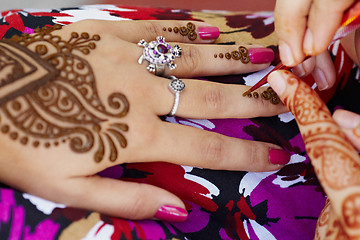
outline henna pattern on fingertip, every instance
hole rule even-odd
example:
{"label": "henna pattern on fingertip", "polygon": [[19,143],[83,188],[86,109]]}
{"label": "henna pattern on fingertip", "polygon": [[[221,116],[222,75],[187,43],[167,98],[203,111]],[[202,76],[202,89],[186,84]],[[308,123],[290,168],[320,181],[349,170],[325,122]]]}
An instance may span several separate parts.
{"label": "henna pattern on fingertip", "polygon": [[231,53],[227,52],[225,54],[221,53],[217,54],[214,54],[214,58],[218,58],[219,57],[221,59],[225,57],[226,59],[231,60],[231,59],[235,60],[239,60],[243,63],[246,64],[250,62],[249,52],[247,48],[243,46],[241,46],[236,50],[232,51]]}
{"label": "henna pattern on fingertip", "polygon": [[193,41],[197,39],[196,27],[194,23],[188,22],[186,26],[176,27],[167,27],[169,28],[163,27],[163,31],[173,32],[175,33],[179,33],[183,36],[187,36],[189,39],[189,40]]}
{"label": "henna pattern on fingertip", "polygon": [[261,96],[262,99],[268,101],[273,104],[276,105],[280,103],[281,103],[281,101],[279,97],[274,90],[270,87],[269,87],[261,93],[260,94],[257,92],[249,93],[248,95],[244,95],[250,98],[255,97],[253,98],[257,99]]}
{"label": "henna pattern on fingertip", "polygon": [[[87,32],[80,33],[72,32],[67,41],[53,32],[62,28],[59,24],[53,27],[45,27],[41,29],[36,29],[34,34],[30,35],[15,36],[10,40],[1,40],[0,45],[0,71],[8,73],[5,79],[2,79],[0,86],[1,124],[0,131],[4,134],[8,134],[12,140],[19,140],[21,144],[26,145],[30,144],[34,147],[44,146],[46,148],[55,147],[65,143],[69,144],[71,150],[77,153],[84,153],[94,150],[94,162],[100,162],[107,156],[110,161],[115,161],[118,156],[118,149],[127,147],[127,141],[123,133],[128,131],[128,125],[119,121],[119,119],[125,117],[129,110],[129,103],[126,97],[120,93],[114,93],[109,96],[106,106],[101,100],[98,94],[95,77],[91,65],[80,55],[88,55],[96,46],[95,42],[100,41],[100,35],[90,36]],[[42,69],[42,78],[31,78],[33,74],[38,72]],[[2,97],[7,87],[17,94],[9,94]],[[9,54],[11,51],[16,52],[19,56]],[[38,64],[31,66],[32,61]],[[26,80],[31,83],[22,84]]]}

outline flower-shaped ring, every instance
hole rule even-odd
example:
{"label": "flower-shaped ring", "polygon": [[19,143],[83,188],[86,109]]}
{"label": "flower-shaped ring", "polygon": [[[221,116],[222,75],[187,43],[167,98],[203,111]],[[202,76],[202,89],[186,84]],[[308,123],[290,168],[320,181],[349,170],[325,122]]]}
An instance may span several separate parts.
{"label": "flower-shaped ring", "polygon": [[165,65],[167,65],[171,71],[176,68],[176,64],[174,63],[175,57],[180,57],[182,50],[177,44],[173,48],[169,44],[165,42],[165,38],[161,36],[157,36],[156,41],[152,41],[148,43],[143,39],[138,42],[138,45],[144,47],[143,52],[138,61],[141,65],[144,59],[149,62],[148,68],[147,66],[148,71],[158,76],[163,76],[165,69]]}

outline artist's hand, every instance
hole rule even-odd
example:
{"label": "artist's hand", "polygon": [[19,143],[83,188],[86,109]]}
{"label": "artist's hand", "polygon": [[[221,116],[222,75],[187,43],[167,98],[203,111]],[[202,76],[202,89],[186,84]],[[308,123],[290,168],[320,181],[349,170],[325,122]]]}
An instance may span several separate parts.
{"label": "artist's hand", "polygon": [[277,35],[279,39],[280,54],[282,62],[288,66],[294,66],[302,62],[305,57],[305,54],[313,56],[320,54],[326,51],[335,33],[339,26],[345,10],[350,7],[354,0],[295,0],[291,1],[285,0],[277,0],[275,10],[275,27]]}
{"label": "artist's hand", "polygon": [[[163,220],[184,221],[187,215],[182,202],[178,197],[157,187],[99,177],[95,174],[109,167],[123,163],[163,161],[172,163],[212,169],[255,171],[275,171],[289,160],[289,155],[278,146],[269,143],[245,141],[187,126],[160,121],[159,116],[168,114],[173,107],[175,96],[169,89],[169,79],[151,74],[146,68],[148,62],[138,63],[144,48],[136,44],[143,38],[149,43],[162,34],[173,47],[177,41],[182,49],[182,56],[175,59],[176,69],[170,71],[166,65],[165,75],[170,74],[182,79],[187,86],[180,96],[180,100],[176,116],[190,118],[246,118],[275,115],[287,111],[283,104],[274,105],[267,100],[243,97],[242,93],[249,87],[187,79],[192,77],[252,72],[266,68],[273,61],[268,49],[248,45],[250,62],[244,64],[240,60],[221,58],[220,54],[239,50],[239,46],[205,45],[214,42],[218,35],[218,29],[201,22],[192,23],[175,21],[124,21],[120,22],[102,21],[82,21],[55,31],[50,30],[44,35],[38,34],[15,40],[37,54],[28,53],[10,44],[1,44],[3,48],[14,51],[23,58],[1,51],[0,61],[14,63],[20,69],[19,74],[10,79],[11,75],[3,75],[9,82],[0,94],[1,111],[0,158],[0,180],[11,186],[38,196],[74,207],[84,208],[130,219],[159,218]],[[45,73],[53,68],[58,70],[57,77],[48,78]],[[31,73],[30,65],[34,65],[37,70]],[[176,29],[182,27],[182,36]],[[165,209],[161,206],[172,206]]]}
{"label": "artist's hand", "polygon": [[[355,149],[360,150],[360,117],[356,114],[341,110],[336,111],[333,119],[325,104],[312,89],[292,73],[285,71],[276,71],[269,76],[268,80],[273,89],[277,92],[281,99],[294,115],[306,146],[306,151],[310,158],[318,178],[328,196],[326,204],[318,220],[315,239],[329,239],[333,240],[344,239],[360,239],[360,221],[359,217],[360,207],[360,157]],[[341,127],[337,126],[336,122],[340,123]]]}
{"label": "artist's hand", "polygon": [[[335,82],[335,71],[329,55],[326,51],[335,33],[338,28],[344,12],[355,0],[296,0],[292,1],[284,0],[277,0],[275,10],[275,30],[279,40],[279,46],[280,56],[282,63],[288,66],[297,66],[293,71],[300,77],[305,76],[312,73],[318,86],[319,90],[324,90],[333,86]],[[302,63],[306,55],[316,56]]]}

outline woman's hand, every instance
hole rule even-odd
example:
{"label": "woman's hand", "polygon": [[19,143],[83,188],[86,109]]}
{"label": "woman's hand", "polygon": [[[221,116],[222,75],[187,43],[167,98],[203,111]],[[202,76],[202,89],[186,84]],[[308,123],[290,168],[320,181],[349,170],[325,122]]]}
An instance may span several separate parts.
{"label": "woman's hand", "polygon": [[[55,30],[50,28],[32,35],[13,39],[23,47],[6,42],[0,42],[0,60],[4,66],[13,66],[18,71],[9,71],[2,75],[6,81],[0,86],[1,122],[0,180],[11,186],[38,196],[70,206],[83,208],[130,219],[158,218],[163,220],[184,221],[187,215],[181,200],[173,194],[154,186],[120,181],[96,176],[98,172],[115,165],[125,163],[162,161],[211,169],[257,171],[274,171],[289,161],[289,155],[278,146],[269,143],[245,141],[190,127],[161,121],[159,116],[168,114],[173,106],[175,96],[169,89],[169,79],[150,74],[147,69],[148,61],[138,62],[144,48],[136,44],[143,38],[149,43],[161,35],[174,47],[176,41],[182,49],[182,56],[174,61],[178,66],[171,71],[165,66],[165,75],[173,75],[182,79],[187,86],[181,94],[176,116],[188,118],[246,118],[275,115],[286,111],[285,106],[272,104],[260,98],[245,98],[241,95],[248,87],[236,85],[230,85],[187,79],[200,76],[234,74],[257,71],[266,68],[272,60],[272,52],[264,48],[253,46],[244,46],[250,49],[245,58],[251,62],[243,63],[236,56],[239,46],[205,45],[215,41],[219,34],[218,29],[201,22],[159,21],[123,21],[119,22],[101,21],[83,21]],[[234,52],[233,59],[226,59],[226,53]],[[166,52],[166,48],[154,50]]]}
{"label": "woman's hand", "polygon": [[[312,89],[297,77],[291,73],[286,71],[278,71],[271,74],[268,79],[269,83],[294,115],[306,146],[306,150],[311,160],[318,178],[328,196],[327,202],[318,220],[315,239],[360,239],[360,221],[359,217],[360,207],[360,159],[358,153],[353,146],[358,150],[360,145],[360,116],[343,110],[335,112],[333,119],[325,104]],[[341,123],[339,128],[336,122]]]}

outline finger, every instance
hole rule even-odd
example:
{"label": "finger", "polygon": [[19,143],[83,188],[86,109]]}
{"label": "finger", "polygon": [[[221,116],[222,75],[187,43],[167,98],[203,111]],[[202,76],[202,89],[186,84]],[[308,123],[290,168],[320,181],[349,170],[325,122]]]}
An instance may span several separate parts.
{"label": "finger", "polygon": [[182,49],[182,53],[181,57],[176,59],[175,62],[177,66],[174,70],[170,70],[167,66],[165,69],[165,76],[172,75],[180,77],[188,77],[211,76],[227,75],[254,72],[267,68],[274,59],[275,55],[272,49],[259,46],[250,46],[246,45],[240,46],[216,45],[205,45],[183,44],[178,44]]}
{"label": "finger", "polygon": [[301,63],[290,70],[295,74],[295,75],[301,78],[306,76],[312,73],[315,67],[316,63],[316,57],[310,57],[310,58]]}
{"label": "finger", "polygon": [[210,24],[198,21],[180,21],[172,20],[160,21],[156,20],[154,21],[126,21],[114,22],[112,23],[116,29],[116,33],[119,38],[126,40],[130,42],[135,43],[139,42],[139,40],[144,39],[149,42],[155,40],[157,36],[163,36],[167,41],[172,42],[202,43],[212,43],[218,38],[220,33],[218,28]]}
{"label": "finger", "polygon": [[308,26],[305,35],[303,48],[305,53],[309,55],[317,55],[327,50],[328,47],[337,29],[339,28],[341,20],[345,10],[350,7],[354,0],[314,0],[310,12],[308,22]]}
{"label": "finger", "polygon": [[325,90],[332,87],[335,83],[336,79],[336,71],[332,60],[329,52],[326,51],[318,55],[307,60],[293,68],[292,72],[299,77],[304,77],[311,73],[312,73],[316,83],[319,90]]}
{"label": "finger", "polygon": [[80,177],[72,178],[65,182],[62,196],[58,200],[69,206],[79,208],[88,209],[112,216],[135,220],[156,218],[161,220],[175,222],[181,222],[186,220],[187,214],[183,202],[176,196],[160,188],[151,185],[128,182],[107,178],[103,178],[98,176],[93,176],[89,177]]}
{"label": "finger", "polygon": [[[185,79],[184,82],[186,86],[184,90],[180,93],[178,109],[177,108],[176,116],[188,118],[212,119],[233,118],[250,118],[262,116],[272,116],[289,111],[279,100],[278,97],[265,87],[260,88],[253,93],[253,97],[243,96],[243,93],[249,89],[249,87],[240,85],[215,83],[206,81]],[[165,115],[169,113],[174,103],[174,95],[169,89],[169,80],[165,79],[159,79],[162,86],[152,90],[159,92],[154,92],[154,96],[153,111],[158,115]],[[263,97],[264,93],[267,97]]]}
{"label": "finger", "polygon": [[311,6],[312,0],[295,0],[291,1],[285,0],[277,0],[276,3],[274,15],[275,17],[275,30],[277,35],[279,39],[279,46],[280,56],[282,63],[288,66],[295,66],[302,62],[305,57],[303,50],[303,40],[307,24],[307,17]]}
{"label": "finger", "polygon": [[336,72],[334,64],[328,51],[326,51],[316,56],[316,63],[313,71],[312,74],[319,90],[325,90],[330,88],[335,84],[336,78]]}
{"label": "finger", "polygon": [[318,178],[332,202],[333,209],[343,225],[346,233],[350,236],[360,236],[359,228],[360,223],[359,219],[353,220],[355,212],[360,211],[360,206],[354,203],[360,201],[360,160],[357,152],[348,141],[337,124],[333,121],[330,113],[326,106],[314,91],[305,83],[288,71],[276,71],[269,76],[268,81],[294,115],[297,122],[305,144],[307,152],[315,169]]}
{"label": "finger", "polygon": [[[174,75],[178,77],[187,77],[212,76],[247,73],[262,70],[269,66],[273,60],[275,55],[272,49],[259,46],[245,46],[209,45],[183,44],[178,44],[182,50],[181,55],[176,57],[170,52],[170,48],[175,49],[177,43],[167,43],[172,47],[161,47],[165,49],[160,52],[165,52],[166,57],[171,56],[175,59],[168,58],[164,64],[164,76]],[[158,63],[158,59],[164,54],[159,52],[158,46],[159,42],[155,46],[151,46],[146,42],[141,42],[142,46],[134,45],[128,48],[134,56],[138,58],[138,63],[144,65],[142,69],[147,69],[152,66],[154,70]],[[143,53],[144,48],[151,53]],[[174,67],[169,68],[172,63],[175,63]]]}
{"label": "finger", "polygon": [[335,111],[333,115],[333,119],[338,123],[342,130],[355,148],[359,151],[360,151],[360,116],[357,114],[353,113],[349,111],[339,109],[339,110]]}
{"label": "finger", "polygon": [[139,154],[142,159],[147,157],[147,161],[165,161],[177,164],[211,169],[224,170],[253,171],[274,171],[279,169],[285,164],[289,162],[290,156],[286,151],[273,144],[261,142],[250,141],[234,138],[192,127],[164,122],[159,121],[159,125],[153,128],[157,131],[151,135],[154,135],[151,144],[147,144],[143,147],[147,150]]}

